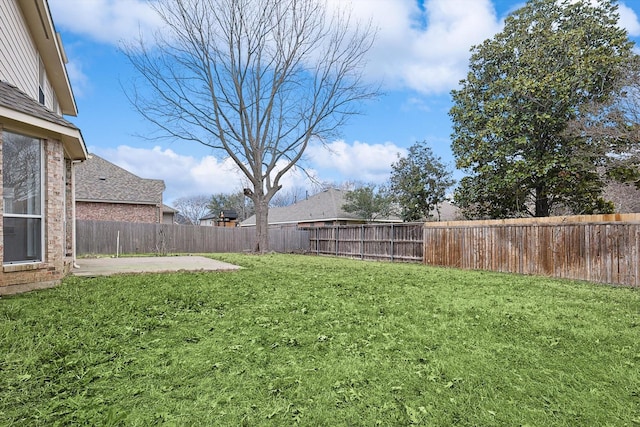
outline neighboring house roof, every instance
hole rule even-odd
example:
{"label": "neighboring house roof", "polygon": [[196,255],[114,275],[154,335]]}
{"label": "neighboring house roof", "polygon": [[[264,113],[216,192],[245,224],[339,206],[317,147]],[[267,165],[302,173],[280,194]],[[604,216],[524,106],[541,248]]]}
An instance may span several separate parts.
{"label": "neighboring house roof", "polygon": [[199,218],[199,221],[214,220],[219,218],[219,216],[218,214],[210,213],[201,218]]}
{"label": "neighboring house roof", "polygon": [[167,205],[162,204],[162,212],[164,213],[173,214],[178,213],[178,210]]}
{"label": "neighboring house roof", "polygon": [[218,213],[214,213],[210,212],[205,216],[199,219],[199,221],[212,220],[225,220],[223,219],[231,220],[235,220],[239,217],[235,210],[223,210]]}
{"label": "neighboring house roof", "polygon": [[[346,212],[341,208],[345,203],[345,195],[347,191],[336,189],[329,189],[292,205],[285,207],[269,208],[268,222],[272,225],[293,224],[310,222],[333,221],[362,221],[362,218],[353,213]],[[460,219],[459,209],[449,202],[443,202],[440,206],[440,219],[443,221]],[[256,222],[255,214],[241,223],[240,226],[255,226]],[[401,222],[400,218],[396,216],[391,216],[388,218],[379,219],[375,222]]]}
{"label": "neighboring house roof", "polygon": [[[463,218],[459,208],[450,202],[444,200],[439,206],[440,216],[439,221],[450,221],[459,220]],[[437,211],[432,213],[433,218],[437,221],[438,217]]]}
{"label": "neighboring house roof", "polygon": [[24,127],[44,130],[47,134],[51,134],[62,141],[68,154],[74,159],[83,160],[87,155],[86,147],[80,131],[75,125],[47,108],[10,83],[0,81],[0,117],[3,117],[5,122],[17,124],[20,128]]}
{"label": "neighboring house roof", "polygon": [[[329,189],[287,207],[278,207],[269,209],[268,220],[269,224],[274,225],[308,222],[333,221],[362,221],[362,218],[355,214],[344,211],[342,207],[345,202],[345,197],[346,191],[337,189]],[[240,226],[255,226],[256,222],[255,214],[242,222]],[[382,220],[386,222],[399,222],[401,221],[397,216]]]}
{"label": "neighboring house roof", "polygon": [[229,220],[236,220],[238,219],[238,215],[236,211],[231,209],[225,209],[220,212],[219,218]]}
{"label": "neighboring house roof", "polygon": [[91,154],[88,160],[76,166],[76,201],[95,202],[127,203],[134,204],[160,204],[162,200],[162,193],[166,187],[163,180],[141,178],[114,164],[96,155]]}

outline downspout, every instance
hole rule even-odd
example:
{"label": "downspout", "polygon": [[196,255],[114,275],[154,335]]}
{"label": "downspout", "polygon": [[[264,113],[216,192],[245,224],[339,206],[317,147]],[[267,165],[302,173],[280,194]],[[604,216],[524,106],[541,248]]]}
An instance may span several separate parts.
{"label": "downspout", "polygon": [[73,268],[80,268],[77,263],[76,244],[77,237],[76,230],[76,185],[75,168],[76,164],[82,163],[82,160],[71,160],[71,177],[72,191],[71,198],[72,236],[72,264]]}

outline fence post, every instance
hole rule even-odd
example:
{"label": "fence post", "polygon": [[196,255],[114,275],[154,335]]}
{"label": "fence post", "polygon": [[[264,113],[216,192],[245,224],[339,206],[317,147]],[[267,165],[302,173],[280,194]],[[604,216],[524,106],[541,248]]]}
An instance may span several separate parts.
{"label": "fence post", "polygon": [[364,224],[362,224],[361,227],[361,234],[360,251],[361,259],[364,259]]}
{"label": "fence post", "polygon": [[395,261],[394,260],[394,224],[391,224],[391,234],[390,238],[391,242],[390,244],[391,246],[390,250],[391,250],[390,256],[391,258],[391,262]]}

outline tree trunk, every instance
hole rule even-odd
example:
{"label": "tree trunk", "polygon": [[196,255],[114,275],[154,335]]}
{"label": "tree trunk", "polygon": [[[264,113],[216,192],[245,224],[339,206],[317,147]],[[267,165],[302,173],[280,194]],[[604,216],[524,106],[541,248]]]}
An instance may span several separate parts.
{"label": "tree trunk", "polygon": [[254,252],[259,253],[264,253],[269,250],[268,219],[268,201],[262,192],[256,194],[255,200],[254,198],[256,221],[256,240],[254,248]]}
{"label": "tree trunk", "polygon": [[535,213],[535,217],[546,217],[550,216],[550,209],[548,196],[544,185],[538,185],[536,188]]}

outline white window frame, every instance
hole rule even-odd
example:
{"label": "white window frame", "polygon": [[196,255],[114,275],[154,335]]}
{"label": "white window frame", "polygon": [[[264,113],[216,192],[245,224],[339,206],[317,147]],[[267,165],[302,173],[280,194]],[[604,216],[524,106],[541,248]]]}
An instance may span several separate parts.
{"label": "white window frame", "polygon": [[[45,243],[46,239],[45,232],[45,213],[46,209],[45,202],[45,195],[46,191],[45,184],[45,158],[44,141],[40,138],[35,137],[24,133],[2,130],[2,141],[3,145],[7,134],[19,135],[25,137],[38,141],[40,149],[40,212],[38,215],[30,214],[16,214],[8,213],[3,208],[3,228],[4,226],[4,218],[15,218],[40,219],[40,259],[28,260],[22,260],[6,262],[2,260],[3,265],[30,264],[41,263],[45,261],[46,255],[46,250]],[[3,149],[3,156],[5,152]],[[4,174],[4,167],[2,169]],[[3,183],[4,186],[4,178]]]}

